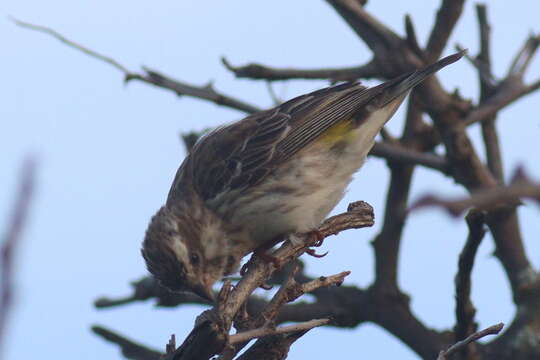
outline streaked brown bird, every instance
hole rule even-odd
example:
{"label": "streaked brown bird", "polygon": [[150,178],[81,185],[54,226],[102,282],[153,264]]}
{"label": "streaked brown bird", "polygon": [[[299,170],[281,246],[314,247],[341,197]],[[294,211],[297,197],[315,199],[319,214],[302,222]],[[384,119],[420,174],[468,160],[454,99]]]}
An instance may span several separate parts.
{"label": "streaked brown bird", "polygon": [[464,56],[460,51],[420,70],[403,75],[374,87],[367,88],[358,83],[350,82],[330,87],[297,97],[269,110],[256,113],[230,125],[218,128],[199,140],[179,168],[165,204],[151,220],[142,245],[142,253],[149,271],[165,286],[172,290],[190,290],[209,300],[213,299],[212,285],[224,276],[236,271],[243,256],[261,247],[285,239],[288,234],[312,231],[319,225],[340,200],[353,175],[361,166],[374,143],[374,138],[399,107],[410,90],[429,76]]}

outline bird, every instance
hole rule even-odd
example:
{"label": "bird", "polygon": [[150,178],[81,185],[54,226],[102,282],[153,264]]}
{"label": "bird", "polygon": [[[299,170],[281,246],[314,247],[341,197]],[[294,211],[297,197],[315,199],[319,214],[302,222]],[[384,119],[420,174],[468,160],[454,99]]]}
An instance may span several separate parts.
{"label": "bird", "polygon": [[237,271],[244,256],[261,248],[270,248],[291,235],[315,230],[342,198],[355,172],[361,167],[379,132],[396,111],[412,88],[442,68],[460,59],[465,52],[458,52],[432,64],[369,88],[358,82],[345,82],[296,97],[273,108],[250,115],[239,121],[217,128],[198,140],[180,166],[172,183],[166,202],[150,220],[142,245],[141,252],[149,272],[164,286],[172,291],[191,291],[210,302],[214,301],[213,285],[220,279]]}

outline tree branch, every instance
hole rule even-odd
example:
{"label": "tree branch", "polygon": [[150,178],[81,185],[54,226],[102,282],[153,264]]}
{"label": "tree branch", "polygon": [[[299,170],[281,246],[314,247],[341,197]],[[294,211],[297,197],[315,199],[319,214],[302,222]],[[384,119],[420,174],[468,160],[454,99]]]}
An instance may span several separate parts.
{"label": "tree branch", "polygon": [[406,147],[385,142],[377,142],[370,151],[369,155],[380,157],[392,162],[396,162],[408,165],[421,165],[441,172],[445,174],[449,172],[448,164],[446,159],[440,156],[430,153],[426,153],[413,150]]}
{"label": "tree branch", "polygon": [[229,63],[226,58],[222,57],[221,61],[228,70],[234,73],[237,78],[246,78],[272,81],[298,79],[327,79],[333,82],[346,81],[350,81],[362,78],[376,78],[380,76],[373,60],[363,65],[351,67],[337,68],[307,69],[281,68],[275,68],[255,63],[248,64],[243,66],[234,66]]}
{"label": "tree branch", "polygon": [[100,326],[96,325],[92,327],[92,331],[107,341],[119,346],[121,351],[125,358],[135,360],[160,360],[163,354],[158,351],[144,346],[136,343],[112,331]]}
{"label": "tree branch", "polygon": [[[478,75],[480,86],[480,100],[481,102],[493,95],[496,90],[496,86],[494,86],[491,65],[491,57],[490,53],[491,45],[491,31],[487,16],[487,10],[485,5],[481,4],[477,4],[476,9],[479,27],[480,41],[480,52],[477,57],[477,60],[480,65],[478,69]],[[502,158],[499,139],[496,128],[496,113],[489,118],[483,121],[481,125],[488,167],[499,184],[503,184],[504,180],[504,176]]]}
{"label": "tree branch", "polygon": [[[472,334],[477,331],[477,325],[474,320],[476,310],[470,298],[471,290],[471,275],[477,250],[485,234],[484,224],[485,224],[484,214],[476,211],[470,211],[466,217],[469,233],[464,247],[459,257],[458,270],[455,280],[456,292],[456,324],[454,329],[455,337],[455,341],[463,340]],[[469,360],[480,360],[476,347],[470,346],[465,346],[462,350],[463,358]]]}
{"label": "tree branch", "polygon": [[503,322],[477,332],[473,334],[464,340],[457,343],[452,346],[446,350],[439,353],[437,360],[447,360],[451,356],[458,351],[462,349],[472,342],[474,342],[486,336],[491,335],[497,335],[501,331],[504,326]]}
{"label": "tree branch", "polygon": [[511,182],[508,186],[499,186],[477,191],[467,198],[455,200],[446,200],[433,195],[426,195],[417,200],[407,211],[414,211],[419,208],[430,206],[439,206],[446,210],[451,216],[456,217],[462,214],[466,209],[473,208],[484,211],[492,211],[502,208],[513,207],[519,204],[521,198],[528,198],[534,200],[540,204],[540,184],[534,183],[530,181],[521,168],[518,168],[515,173]]}
{"label": "tree branch", "polygon": [[464,0],[443,0],[441,6],[438,11],[436,17],[436,21],[430,34],[426,48],[426,59],[428,63],[436,61],[441,55],[455,26],[461,15],[463,8]]}
{"label": "tree branch", "polygon": [[16,19],[11,19],[19,26],[50,35],[57,39],[63,43],[92,57],[107,63],[119,70],[124,74],[124,81],[127,82],[134,80],[140,81],[175,92],[179,96],[188,96],[205,100],[247,113],[252,113],[260,111],[261,109],[253,105],[216,91],[211,83],[204,86],[195,86],[166,76],[154,70],[143,67],[143,73],[132,72],[111,57],[99,53],[68,39],[54,30],[50,28],[21,21]]}

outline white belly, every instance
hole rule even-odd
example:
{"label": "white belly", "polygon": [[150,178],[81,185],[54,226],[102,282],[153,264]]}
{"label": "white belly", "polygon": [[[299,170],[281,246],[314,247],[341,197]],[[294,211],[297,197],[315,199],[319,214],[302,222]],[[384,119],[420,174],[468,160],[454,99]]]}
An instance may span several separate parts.
{"label": "white belly", "polygon": [[256,193],[252,192],[251,197],[255,200],[239,202],[233,218],[227,219],[233,223],[241,222],[247,225],[248,229],[256,243],[260,245],[272,240],[277,237],[296,232],[305,232],[316,229],[343,197],[347,187],[352,179],[352,175],[360,168],[371,146],[361,141],[349,145],[338,151],[329,151],[327,145],[314,144],[294,156],[288,165],[285,165],[269,176],[259,185]]}
{"label": "white belly", "polygon": [[322,141],[316,141],[291,157],[286,163],[282,165],[253,189],[247,189],[249,196],[230,195],[228,203],[216,204],[217,211],[221,214],[234,226],[244,226],[250,232],[254,248],[279,237],[296,232],[304,232],[316,229],[342,198],[353,175],[362,165],[373,144],[375,136],[395,111],[403,98],[388,107],[374,111],[357,127],[348,131],[347,141],[335,143],[333,147]]}

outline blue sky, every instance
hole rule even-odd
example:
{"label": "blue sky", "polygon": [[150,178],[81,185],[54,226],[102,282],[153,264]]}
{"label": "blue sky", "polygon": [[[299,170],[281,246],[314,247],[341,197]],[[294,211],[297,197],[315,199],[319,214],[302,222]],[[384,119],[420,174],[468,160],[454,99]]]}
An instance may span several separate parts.
{"label": "blue sky", "polygon": [[[42,34],[16,27],[7,16],[51,27],[74,40],[110,56],[134,71],[145,65],[193,84],[203,84],[211,80],[217,89],[263,107],[272,105],[265,83],[235,79],[218,61],[224,54],[234,65],[254,61],[276,66],[318,67],[355,65],[371,58],[368,49],[324,1],[286,1],[258,2],[243,0],[228,2],[162,0],[157,2],[129,1],[5,0],[0,5],[0,30],[2,46],[0,130],[0,230],[7,220],[21,162],[27,153],[36,153],[39,159],[38,189],[17,261],[16,306],[12,314],[5,351],[6,360],[39,356],[117,359],[122,358],[117,349],[90,333],[90,324],[99,323],[156,348],[162,348],[172,332],[182,339],[192,327],[194,316],[204,308],[190,305],[175,309],[156,309],[150,301],[111,310],[95,311],[91,302],[100,295],[121,296],[130,292],[128,282],[146,274],[139,248],[148,220],[164,200],[175,172],[185,153],[178,136],[179,132],[210,127],[244,117],[241,113],[198,100],[177,98],[174,94],[139,83],[122,84],[122,74],[109,66],[90,58]],[[412,309],[429,326],[440,329],[453,326],[453,279],[459,252],[467,232],[462,222],[451,221],[440,210],[416,213],[407,223],[400,266],[400,285],[412,298]],[[384,358],[415,359],[415,355],[378,327],[367,323],[353,330],[317,329],[305,336],[291,349],[291,360],[317,354],[320,358],[335,354],[335,348],[320,346],[321,342],[337,344],[344,354],[362,354]],[[540,164],[531,154],[537,153],[540,124],[537,108],[540,94],[534,94],[504,110],[498,121],[507,174],[522,163],[533,177],[540,180]],[[353,270],[347,282],[365,286],[373,279],[371,241],[381,223],[370,229],[349,232],[324,243],[330,254],[323,259],[306,259],[309,274],[321,275]],[[513,309],[506,279],[493,255],[493,243],[488,236],[481,246],[473,276],[473,295],[481,327],[512,319]],[[494,70],[503,75],[513,55],[531,31],[539,31],[537,19],[540,5],[533,1],[511,6],[492,1],[488,8],[492,26]],[[404,13],[411,13],[423,45],[439,2],[372,1],[367,9],[402,35]],[[363,199],[375,206],[377,219],[381,219],[388,176],[383,160],[370,159],[352,184],[346,198],[335,211],[343,211],[349,201]],[[476,73],[466,61],[461,61],[439,74],[447,90],[459,86],[464,96],[477,98]],[[448,179],[428,169],[416,172],[412,198],[431,190],[454,196],[465,193]],[[519,209],[527,249],[537,269],[540,264],[538,209],[529,204]],[[478,43],[473,3],[469,3],[450,44],[458,42],[475,53]],[[322,82],[298,81],[274,84],[275,91],[284,99],[326,85]],[[404,122],[400,111],[388,127],[397,135]],[[540,76],[540,61],[534,62],[527,78],[532,80]],[[480,145],[478,128],[470,128],[475,143]]]}

